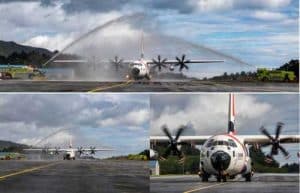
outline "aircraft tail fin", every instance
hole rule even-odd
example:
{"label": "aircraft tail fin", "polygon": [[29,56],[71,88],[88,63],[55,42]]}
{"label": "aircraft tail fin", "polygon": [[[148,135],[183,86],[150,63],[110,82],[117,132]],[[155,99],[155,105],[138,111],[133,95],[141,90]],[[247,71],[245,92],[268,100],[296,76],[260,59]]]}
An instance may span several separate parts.
{"label": "aircraft tail fin", "polygon": [[231,134],[236,134],[235,125],[235,99],[234,94],[230,93],[229,98],[229,104],[228,125],[228,133]]}
{"label": "aircraft tail fin", "polygon": [[74,147],[72,145],[72,139],[70,138],[69,144],[69,148],[70,148]]}
{"label": "aircraft tail fin", "polygon": [[141,58],[144,58],[144,33],[142,29],[141,34],[141,46],[140,44],[141,48],[140,46],[141,51],[140,49],[141,53]]}

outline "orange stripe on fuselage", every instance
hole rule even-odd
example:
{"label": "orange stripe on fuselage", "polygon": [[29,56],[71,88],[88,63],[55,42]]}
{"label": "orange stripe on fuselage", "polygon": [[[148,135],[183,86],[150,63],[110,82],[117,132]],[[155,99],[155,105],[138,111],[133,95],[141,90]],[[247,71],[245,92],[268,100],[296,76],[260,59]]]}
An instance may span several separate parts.
{"label": "orange stripe on fuselage", "polygon": [[[239,141],[239,139],[234,136],[229,134],[224,134],[231,138],[235,141],[239,143],[243,148],[243,150],[245,154],[243,161],[246,166],[245,162],[246,164],[246,156],[248,156],[248,151],[247,151],[245,146]],[[243,169],[239,172],[241,173],[241,171],[245,168],[241,168]]]}

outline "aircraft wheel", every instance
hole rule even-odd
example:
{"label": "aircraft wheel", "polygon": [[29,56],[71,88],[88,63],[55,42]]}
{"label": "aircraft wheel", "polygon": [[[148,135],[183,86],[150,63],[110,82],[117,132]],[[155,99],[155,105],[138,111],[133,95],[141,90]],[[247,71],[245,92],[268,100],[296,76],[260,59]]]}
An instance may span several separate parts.
{"label": "aircraft wheel", "polygon": [[249,173],[245,174],[245,181],[250,182],[251,182],[252,175],[250,174],[252,173]]}
{"label": "aircraft wheel", "polygon": [[223,182],[227,182],[227,180],[226,176],[222,176],[222,178]]}
{"label": "aircraft wheel", "polygon": [[209,175],[207,173],[203,173],[202,178],[202,182],[208,182]]}

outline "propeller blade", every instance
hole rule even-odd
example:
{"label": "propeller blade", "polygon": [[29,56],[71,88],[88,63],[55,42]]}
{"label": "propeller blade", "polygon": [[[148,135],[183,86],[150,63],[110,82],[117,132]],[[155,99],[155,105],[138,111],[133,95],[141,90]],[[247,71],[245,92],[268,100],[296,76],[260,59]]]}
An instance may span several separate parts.
{"label": "propeller blade", "polygon": [[177,132],[176,135],[175,140],[177,141],[184,130],[185,128],[184,127],[180,127]]}
{"label": "propeller blade", "polygon": [[270,140],[274,141],[274,139],[264,127],[261,127],[260,129],[262,133],[266,135]]}
{"label": "propeller blade", "polygon": [[278,139],[281,132],[281,131],[283,124],[284,123],[278,122],[277,125],[276,130],[276,134],[275,139],[277,140]]}
{"label": "propeller blade", "polygon": [[174,140],[173,139],[167,127],[165,126],[163,126],[163,131],[165,134],[166,135],[167,135],[170,140]]}
{"label": "propeller blade", "polygon": [[276,155],[278,155],[278,148],[277,147],[273,145],[271,149],[271,153],[270,154],[271,156]]}
{"label": "propeller blade", "polygon": [[289,156],[289,153],[284,149],[286,148],[283,148],[280,144],[279,146],[279,150],[283,153],[286,158],[290,157]]}

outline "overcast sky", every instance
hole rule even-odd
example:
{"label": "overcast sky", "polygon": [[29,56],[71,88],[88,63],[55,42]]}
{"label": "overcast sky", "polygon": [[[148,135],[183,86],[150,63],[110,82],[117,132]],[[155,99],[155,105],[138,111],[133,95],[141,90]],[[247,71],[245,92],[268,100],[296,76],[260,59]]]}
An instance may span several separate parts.
{"label": "overcast sky", "polygon": [[62,131],[40,143],[40,147],[48,144],[52,146],[67,147],[71,138],[74,148],[81,146],[88,147],[92,146],[101,147],[111,147],[117,150],[109,155],[125,155],[129,153],[138,153],[149,147],[148,143],[149,129],[149,100],[147,95],[113,94],[90,95],[72,94],[0,94],[0,132],[1,130],[0,140],[5,140],[34,145],[44,138],[59,130]]}
{"label": "overcast sky", "polygon": [[[227,132],[228,118],[228,108],[229,94],[192,94],[188,95],[184,94],[174,95],[169,94],[151,95],[150,104],[151,110],[150,135],[162,135],[161,126],[166,124],[173,133],[180,125],[187,125],[190,127],[185,131],[184,135],[209,135],[222,134]],[[265,126],[271,134],[275,134],[275,129],[277,122],[284,122],[284,127],[281,134],[299,134],[299,108],[299,94],[235,94],[236,114],[236,122],[235,127],[238,134],[244,135],[251,134],[249,135],[261,134],[259,130],[260,126]],[[296,155],[299,150],[299,143],[292,145],[283,145],[291,152],[292,156],[289,161],[294,162],[298,160]],[[277,158],[284,163],[285,161],[281,155]]]}
{"label": "overcast sky", "polygon": [[[191,42],[207,46],[239,58],[256,66],[264,66],[271,67],[278,66],[293,58],[298,58],[298,0],[216,0],[212,1],[204,0],[162,0],[158,1],[142,0],[119,0],[105,1],[83,0],[79,1],[75,0],[0,0],[0,39],[24,43],[28,45],[44,47],[52,50],[61,49],[76,38],[94,28],[110,20],[126,14],[141,12],[146,13],[156,25],[152,28],[162,33],[180,37]],[[125,26],[121,26],[128,34],[137,32]]]}

